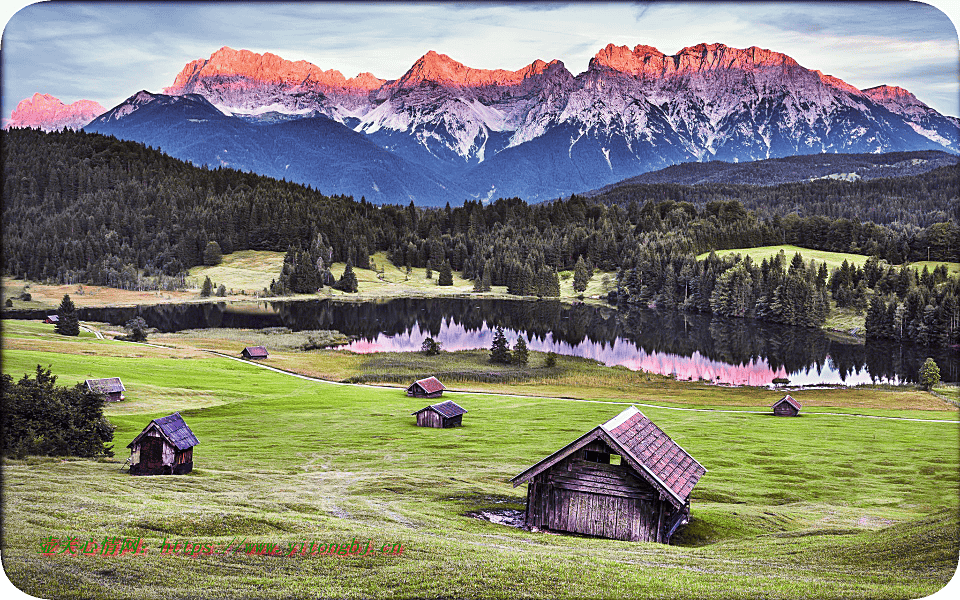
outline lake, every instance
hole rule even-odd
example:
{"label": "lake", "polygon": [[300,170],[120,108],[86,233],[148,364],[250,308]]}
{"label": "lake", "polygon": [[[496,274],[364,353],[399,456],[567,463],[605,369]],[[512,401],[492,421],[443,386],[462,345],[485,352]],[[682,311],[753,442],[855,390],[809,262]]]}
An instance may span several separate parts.
{"label": "lake", "polygon": [[918,367],[928,355],[936,358],[944,381],[959,380],[957,350],[938,350],[877,340],[860,345],[833,338],[821,330],[778,325],[745,319],[729,319],[676,312],[639,311],[624,313],[610,307],[546,301],[445,298],[405,298],[380,301],[360,302],[326,300],[188,304],[177,304],[121,308],[80,309],[81,319],[121,325],[138,313],[151,326],[165,332],[213,327],[256,328],[285,326],[293,330],[336,329],[356,339],[345,348],[358,353],[389,351],[417,351],[427,336],[433,337],[448,351],[491,347],[495,327],[502,326],[512,347],[518,335],[525,335],[530,349],[591,358],[608,365],[620,365],[689,380],[702,379],[724,384],[769,385],[777,376],[789,379],[791,385],[856,385],[862,383],[916,382]]}

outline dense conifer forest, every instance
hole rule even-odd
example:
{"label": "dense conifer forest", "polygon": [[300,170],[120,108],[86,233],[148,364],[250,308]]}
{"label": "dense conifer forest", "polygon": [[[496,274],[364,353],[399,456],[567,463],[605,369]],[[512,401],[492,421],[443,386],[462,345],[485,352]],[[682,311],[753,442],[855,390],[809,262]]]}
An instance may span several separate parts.
{"label": "dense conifer forest", "polygon": [[[273,292],[309,291],[328,284],[351,290],[351,281],[334,281],[328,267],[336,261],[367,269],[371,252],[386,251],[395,265],[456,270],[483,286],[505,285],[512,294],[558,296],[558,270],[618,271],[617,288],[610,298],[626,307],[650,307],[750,317],[802,326],[819,326],[827,315],[830,301],[868,311],[867,336],[908,338],[933,345],[958,343],[957,282],[941,270],[923,272],[886,266],[921,260],[960,261],[960,228],[957,221],[959,167],[944,167],[919,176],[863,182],[821,181],[772,187],[643,185],[592,200],[578,196],[532,205],[514,197],[485,205],[471,200],[458,207],[379,206],[345,196],[328,196],[309,187],[224,168],[198,168],[138,144],[81,132],[3,131],[3,272],[12,276],[61,283],[88,283],[131,289],[182,287],[187,268],[202,264],[209,242],[216,242],[225,254],[244,249],[287,251],[284,272]],[[694,257],[713,250],[789,243],[813,249],[857,253],[877,257],[869,266],[827,271],[789,255],[759,264],[743,260]]]}

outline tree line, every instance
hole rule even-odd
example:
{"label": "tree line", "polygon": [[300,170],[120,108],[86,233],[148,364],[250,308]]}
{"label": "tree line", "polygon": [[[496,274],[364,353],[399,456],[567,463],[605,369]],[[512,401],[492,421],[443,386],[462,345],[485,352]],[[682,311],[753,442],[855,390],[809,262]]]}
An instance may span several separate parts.
{"label": "tree line", "polygon": [[[619,301],[635,306],[650,305],[814,326],[823,321],[830,297],[840,305],[863,303],[878,292],[855,284],[829,287],[830,276],[806,264],[794,266],[791,256],[763,265],[715,258],[697,262],[696,255],[713,250],[781,244],[870,255],[891,264],[928,259],[960,261],[960,228],[955,215],[958,168],[942,168],[918,177],[868,181],[849,187],[846,182],[825,181],[749,190],[750,186],[641,186],[633,196],[603,202],[578,196],[532,205],[514,197],[485,204],[471,199],[456,207],[379,206],[344,196],[327,196],[307,186],[223,168],[194,167],[142,145],[96,134],[18,129],[3,132],[3,272],[14,277],[59,283],[89,283],[129,289],[182,288],[187,269],[211,259],[211,243],[224,254],[246,249],[285,251],[284,269],[269,291],[309,293],[328,285],[354,290],[355,277],[335,281],[329,270],[334,261],[369,269],[371,254],[383,250],[395,265],[436,270],[447,284],[450,269],[475,282],[478,290],[504,285],[514,295],[559,296],[559,271],[573,270],[578,285],[595,269],[618,272]],[[839,214],[818,202],[839,206],[853,196],[891,207],[877,223]],[[913,193],[920,199],[921,222],[889,220]],[[938,307],[945,296],[937,289],[910,303]],[[950,195],[938,212],[931,207]],[[944,339],[938,335],[910,339]]]}

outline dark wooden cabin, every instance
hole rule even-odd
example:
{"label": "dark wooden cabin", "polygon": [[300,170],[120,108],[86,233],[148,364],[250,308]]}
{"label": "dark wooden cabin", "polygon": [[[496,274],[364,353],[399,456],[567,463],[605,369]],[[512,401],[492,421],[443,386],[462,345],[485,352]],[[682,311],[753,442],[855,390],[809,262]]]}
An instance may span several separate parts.
{"label": "dark wooden cabin", "polygon": [[48,315],[44,321],[44,323],[51,324],[55,324],[59,323],[59,315],[55,314],[51,315]]}
{"label": "dark wooden cabin", "polygon": [[126,398],[122,395],[125,389],[119,377],[96,379],[89,379],[85,381],[87,388],[91,391],[103,394],[108,402],[122,401]]}
{"label": "dark wooden cabin", "polygon": [[241,356],[246,359],[263,359],[268,358],[268,352],[265,347],[261,346],[256,346],[252,347],[245,347],[241,353]]}
{"label": "dark wooden cabin", "polygon": [[433,398],[440,397],[446,388],[437,378],[432,376],[427,378],[419,380],[410,385],[406,390],[408,396],[424,398]]}
{"label": "dark wooden cabin", "polygon": [[772,405],[773,413],[778,416],[797,416],[801,408],[801,404],[789,395],[787,395]]}
{"label": "dark wooden cabin", "polygon": [[677,528],[688,521],[690,512],[689,493],[707,470],[633,406],[612,419],[590,431],[513,478],[514,487],[528,482],[526,516],[527,525],[542,529],[624,540],[668,543]]}
{"label": "dark wooden cabin", "polygon": [[178,412],[168,416],[152,420],[128,446],[131,450],[130,474],[137,475],[184,474],[193,470],[192,449],[199,442]]}
{"label": "dark wooden cabin", "polygon": [[462,426],[462,415],[468,411],[451,401],[444,402],[426,407],[412,414],[417,417],[417,426],[426,427],[446,428]]}

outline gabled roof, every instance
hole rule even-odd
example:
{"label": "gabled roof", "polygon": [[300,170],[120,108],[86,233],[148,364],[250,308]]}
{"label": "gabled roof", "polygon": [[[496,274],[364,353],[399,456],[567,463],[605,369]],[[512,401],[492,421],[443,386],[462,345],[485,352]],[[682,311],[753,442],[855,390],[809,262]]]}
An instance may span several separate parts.
{"label": "gabled roof", "polygon": [[425,407],[411,414],[416,415],[426,410],[433,410],[445,418],[449,418],[464,414],[469,411],[467,411],[452,401],[448,401]]}
{"label": "gabled roof", "polygon": [[707,470],[637,409],[631,406],[612,419],[594,429],[511,479],[515,487],[544,471],[595,439],[603,440],[614,451],[620,454],[637,473],[679,508],[686,502],[692,489]]}
{"label": "gabled roof", "polygon": [[407,388],[408,390],[415,385],[419,385],[426,393],[433,393],[438,391],[442,391],[446,389],[440,381],[432,376],[427,378],[419,380]]}
{"label": "gabled roof", "polygon": [[127,447],[131,447],[137,443],[151,428],[155,427],[168,442],[179,450],[185,450],[199,444],[198,440],[190,429],[183,420],[178,412],[168,416],[152,420],[143,430]]}
{"label": "gabled roof", "polygon": [[802,405],[790,395],[786,395],[771,406],[772,409],[784,402],[786,402],[793,406],[798,412],[801,409]]}
{"label": "gabled roof", "polygon": [[49,315],[45,318],[51,322],[59,322],[59,315],[55,314],[51,315]]}
{"label": "gabled roof", "polygon": [[89,390],[94,392],[106,394],[121,392],[126,391],[121,381],[117,376],[112,378],[96,379],[88,379],[85,382]]}
{"label": "gabled roof", "polygon": [[264,346],[255,346],[253,347],[245,347],[243,351],[253,357],[268,357],[268,352]]}

